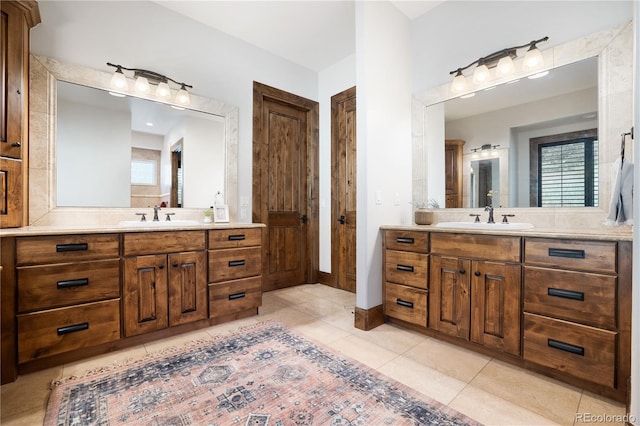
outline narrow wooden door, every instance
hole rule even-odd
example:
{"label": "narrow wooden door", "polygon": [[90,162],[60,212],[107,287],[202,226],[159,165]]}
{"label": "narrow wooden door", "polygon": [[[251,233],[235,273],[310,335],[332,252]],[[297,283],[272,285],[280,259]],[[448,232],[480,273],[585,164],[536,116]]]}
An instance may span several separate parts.
{"label": "narrow wooden door", "polygon": [[468,340],[470,328],[470,284],[469,271],[471,264],[470,260],[433,255],[431,265],[429,300],[429,327],[447,334]]}
{"label": "narrow wooden door", "polygon": [[206,256],[204,251],[177,253],[168,255],[169,283],[168,287],[169,299],[169,325],[173,326],[187,323],[207,318],[207,306],[208,308],[206,269]]}
{"label": "narrow wooden door", "polygon": [[461,140],[445,140],[445,180],[446,208],[454,208],[463,207],[463,173],[462,169],[463,151],[463,146],[465,142]]}
{"label": "narrow wooden door", "polygon": [[254,166],[253,221],[266,223],[265,238],[266,251],[263,260],[264,291],[317,281],[318,249],[317,190],[317,103],[258,83],[254,83]]}
{"label": "narrow wooden door", "polygon": [[356,124],[356,88],[354,87],[331,97],[332,113],[332,198],[332,274],[336,287],[351,292],[356,292]]}
{"label": "narrow wooden door", "polygon": [[520,278],[520,266],[484,261],[473,261],[471,269],[474,273],[471,277],[471,308],[472,312],[471,325],[471,340],[483,346],[520,356],[520,297],[521,293]]}
{"label": "narrow wooden door", "polygon": [[167,271],[167,255],[149,255],[145,256],[129,257],[124,259],[124,331],[126,337],[132,336],[168,327]]}

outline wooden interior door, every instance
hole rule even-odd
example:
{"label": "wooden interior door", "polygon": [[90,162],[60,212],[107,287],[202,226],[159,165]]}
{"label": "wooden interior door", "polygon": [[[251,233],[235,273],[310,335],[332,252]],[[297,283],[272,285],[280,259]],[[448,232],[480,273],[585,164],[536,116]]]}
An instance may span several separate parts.
{"label": "wooden interior door", "polygon": [[463,146],[465,142],[461,140],[445,140],[445,195],[446,199],[445,204],[445,208],[456,208],[463,207],[463,172],[462,168]]}
{"label": "wooden interior door", "polygon": [[356,88],[354,87],[335,95],[331,99],[332,121],[331,125],[332,139],[332,240],[332,274],[335,287],[352,292],[356,292],[356,165]]}
{"label": "wooden interior door", "polygon": [[317,137],[318,103],[254,82],[254,158],[253,221],[266,223],[265,241],[266,249],[263,261],[263,291],[317,281],[318,261],[317,180]]}

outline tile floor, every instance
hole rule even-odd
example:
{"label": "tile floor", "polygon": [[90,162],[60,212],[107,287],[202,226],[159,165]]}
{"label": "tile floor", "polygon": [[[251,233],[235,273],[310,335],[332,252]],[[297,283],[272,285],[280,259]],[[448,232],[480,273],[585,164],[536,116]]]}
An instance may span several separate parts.
{"label": "tile floor", "polygon": [[318,284],[301,286],[265,293],[260,315],[170,338],[133,348],[19,377],[17,381],[1,387],[0,406],[0,423],[5,426],[42,424],[51,381],[57,378],[81,373],[95,366],[103,365],[119,360],[134,359],[167,346],[179,345],[191,340],[230,332],[241,326],[270,318],[276,319],[303,334],[365,364],[402,383],[487,425],[580,425],[579,415],[602,416],[624,415],[624,406],[585,391],[411,331],[387,324],[366,332],[354,328],[353,309],[356,295]]}

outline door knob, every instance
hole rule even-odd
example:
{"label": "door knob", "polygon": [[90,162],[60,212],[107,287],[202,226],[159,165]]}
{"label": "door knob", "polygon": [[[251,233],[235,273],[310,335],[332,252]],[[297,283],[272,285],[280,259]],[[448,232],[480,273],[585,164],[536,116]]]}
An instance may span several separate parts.
{"label": "door knob", "polygon": [[345,224],[346,220],[345,216],[343,215],[342,215],[338,218],[338,222],[343,225]]}
{"label": "door knob", "polygon": [[10,145],[13,147],[21,147],[21,142],[17,141],[14,142]]}
{"label": "door knob", "polygon": [[465,274],[466,270],[465,272],[465,269],[461,269],[458,271],[461,275]]}
{"label": "door knob", "polygon": [[475,276],[479,277],[481,274],[481,272],[479,271],[475,271],[474,274]]}
{"label": "door knob", "polygon": [[302,215],[300,219],[301,219],[301,222],[306,224],[308,220],[308,216],[305,214],[306,215]]}

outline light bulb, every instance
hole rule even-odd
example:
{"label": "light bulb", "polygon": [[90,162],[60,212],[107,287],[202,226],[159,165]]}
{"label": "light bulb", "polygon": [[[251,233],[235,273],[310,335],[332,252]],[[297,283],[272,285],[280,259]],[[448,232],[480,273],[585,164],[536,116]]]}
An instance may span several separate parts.
{"label": "light bulb", "polygon": [[118,68],[114,73],[111,80],[111,85],[114,89],[119,90],[127,90],[128,88],[128,82],[126,76],[125,76],[120,68]]}
{"label": "light bulb", "polygon": [[451,91],[454,93],[458,93],[462,92],[467,89],[468,84],[466,79],[460,70],[456,75],[453,81],[452,80]]}
{"label": "light bulb", "polygon": [[489,70],[486,65],[482,64],[484,65],[479,65],[475,70],[473,76],[473,82],[477,84],[479,84],[488,81],[490,77],[490,73]]}
{"label": "light bulb", "polygon": [[146,77],[139,76],[136,80],[134,87],[137,92],[142,93],[144,94],[149,92],[150,90],[150,86],[148,81]]}
{"label": "light bulb", "polygon": [[178,104],[182,106],[186,106],[190,105],[190,97],[184,85],[183,84],[181,88],[178,92],[175,99]]}
{"label": "light bulb", "polygon": [[169,85],[165,82],[161,82],[157,87],[155,93],[157,97],[164,99],[170,99],[171,97],[171,91]]}
{"label": "light bulb", "polygon": [[512,59],[511,56],[507,55],[499,60],[497,66],[497,74],[504,76],[511,74],[514,70],[514,64]]}
{"label": "light bulb", "polygon": [[540,51],[533,45],[527,52],[524,58],[523,63],[523,71],[532,71],[542,67],[544,64],[544,60],[542,55]]}

